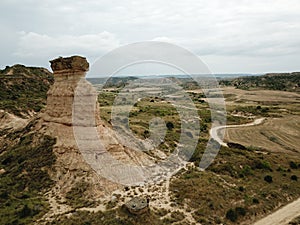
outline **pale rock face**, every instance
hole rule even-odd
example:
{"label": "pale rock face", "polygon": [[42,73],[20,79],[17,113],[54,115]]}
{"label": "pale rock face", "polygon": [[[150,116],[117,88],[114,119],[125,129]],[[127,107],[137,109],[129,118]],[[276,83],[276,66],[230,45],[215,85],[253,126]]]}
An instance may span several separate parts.
{"label": "pale rock face", "polygon": [[[97,93],[89,83],[84,79],[87,71],[88,71],[89,65],[85,58],[78,56],[75,56],[67,58],[60,58],[50,61],[52,70],[53,68],[55,82],[48,92],[47,97],[47,104],[46,111],[44,116],[44,120],[48,122],[54,122],[67,125],[69,126],[76,125],[72,120],[72,115],[74,100],[75,91],[79,94],[82,99],[80,101],[81,104],[87,104],[87,106],[81,106],[82,112],[81,111],[82,119],[86,118],[86,116],[91,114],[95,114],[95,112],[99,112],[97,103],[95,105],[97,98]],[[99,124],[99,115],[96,114],[97,122]],[[86,109],[91,109],[94,111],[84,111]],[[80,93],[84,89],[84,94]]]}

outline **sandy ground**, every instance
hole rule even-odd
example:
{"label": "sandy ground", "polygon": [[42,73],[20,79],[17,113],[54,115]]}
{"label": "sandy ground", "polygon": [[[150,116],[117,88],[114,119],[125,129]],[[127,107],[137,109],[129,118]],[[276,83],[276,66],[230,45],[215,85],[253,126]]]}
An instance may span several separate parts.
{"label": "sandy ground", "polygon": [[254,225],[286,225],[291,221],[298,216],[300,216],[300,198],[295,201],[281,208],[275,212],[264,218],[260,220],[253,224]]}

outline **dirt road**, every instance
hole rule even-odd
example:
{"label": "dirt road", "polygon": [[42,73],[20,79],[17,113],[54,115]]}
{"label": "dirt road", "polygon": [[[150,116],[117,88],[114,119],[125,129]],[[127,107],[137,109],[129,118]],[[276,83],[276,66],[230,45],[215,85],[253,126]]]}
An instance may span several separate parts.
{"label": "dirt road", "polygon": [[209,132],[211,137],[217,141],[220,145],[228,147],[226,143],[220,138],[218,133],[219,133],[220,130],[227,128],[244,127],[250,126],[257,125],[263,122],[265,118],[259,118],[250,123],[238,125],[226,125],[213,127]]}
{"label": "dirt road", "polygon": [[281,208],[275,212],[260,220],[253,224],[254,225],[286,225],[292,220],[298,216],[300,216],[300,198],[293,202]]}

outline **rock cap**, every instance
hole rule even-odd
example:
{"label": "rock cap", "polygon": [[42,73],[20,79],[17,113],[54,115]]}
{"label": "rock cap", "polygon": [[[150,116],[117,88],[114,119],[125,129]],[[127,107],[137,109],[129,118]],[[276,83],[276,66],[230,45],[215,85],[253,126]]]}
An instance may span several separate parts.
{"label": "rock cap", "polygon": [[77,56],[73,56],[69,57],[60,57],[50,61],[53,72],[66,71],[64,70],[79,71],[85,72],[89,70],[89,64],[86,59],[85,57]]}

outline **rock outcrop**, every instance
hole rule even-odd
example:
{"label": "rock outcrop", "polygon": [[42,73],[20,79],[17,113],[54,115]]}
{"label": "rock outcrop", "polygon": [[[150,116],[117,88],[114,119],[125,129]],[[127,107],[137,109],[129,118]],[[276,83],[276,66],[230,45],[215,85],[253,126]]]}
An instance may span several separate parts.
{"label": "rock outcrop", "polygon": [[137,215],[139,215],[147,212],[148,210],[149,212],[149,199],[139,197],[135,197],[131,199],[131,200],[124,204],[125,208],[131,213]]}
{"label": "rock outcrop", "polygon": [[[90,187],[85,194],[91,199],[96,199],[109,193],[116,189],[121,187],[122,180],[135,179],[138,174],[131,174],[126,171],[127,165],[135,166],[139,166],[152,163],[148,156],[142,152],[136,151],[122,145],[118,136],[107,126],[101,121],[97,101],[98,94],[90,83],[85,80],[85,75],[89,68],[89,64],[85,58],[77,56],[66,58],[59,58],[51,61],[51,67],[54,73],[54,77],[55,81],[48,92],[47,105],[42,117],[42,121],[39,126],[47,134],[58,139],[54,148],[54,152],[57,156],[56,167],[54,171],[50,171],[52,177],[56,182],[55,195],[64,195],[71,190],[75,183],[86,182]],[[102,150],[99,150],[99,137],[101,140]],[[109,179],[110,172],[114,179]],[[76,136],[76,130],[80,132],[77,137]],[[96,134],[91,134],[91,130],[96,132]],[[84,144],[83,151],[80,144]],[[119,180],[115,178],[119,175]],[[107,173],[102,176],[103,172]]]}
{"label": "rock outcrop", "polygon": [[[56,181],[55,191],[54,195],[65,196],[77,182],[85,182],[90,187],[86,194],[88,198],[95,199],[106,194],[119,187],[119,185],[109,181],[96,173],[84,159],[77,145],[73,130],[73,126],[79,124],[73,124],[72,114],[73,110],[75,92],[79,82],[83,85],[88,94],[82,104],[93,104],[97,107],[96,101],[97,95],[93,88],[84,78],[89,66],[88,62],[84,57],[77,56],[66,58],[60,58],[50,61],[54,76],[55,81],[48,92],[47,103],[46,109],[42,116],[42,121],[39,128],[47,134],[57,139],[57,143],[54,147],[54,152],[57,156],[56,169],[50,172],[52,179]],[[95,115],[97,127],[100,123],[99,114]],[[83,112],[83,120],[85,114],[94,113],[94,112]],[[92,108],[88,107],[83,106],[83,108]],[[96,107],[95,112],[99,110]]]}
{"label": "rock outcrop", "polygon": [[[84,89],[85,93],[87,93],[82,101],[79,102],[82,104],[93,104],[97,107],[97,104],[95,104],[97,98],[97,94],[91,85],[84,79],[85,75],[89,68],[89,64],[85,58],[78,56],[72,56],[74,57],[64,58],[61,57],[51,61],[51,67],[54,73],[55,82],[48,92],[47,97],[47,106],[46,111],[44,115],[44,120],[48,122],[53,122],[63,124],[70,126],[74,125],[72,114],[74,103],[74,97],[76,89],[80,81],[80,88]],[[93,112],[89,112],[85,111],[81,112],[83,118],[91,113],[100,112],[97,108]],[[99,123],[99,114],[95,114],[96,118],[98,118],[98,125]],[[83,109],[92,107],[86,106],[88,107],[80,107]]]}

